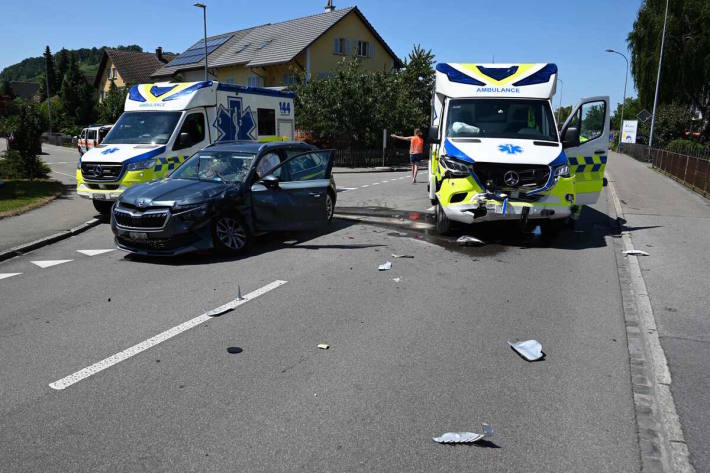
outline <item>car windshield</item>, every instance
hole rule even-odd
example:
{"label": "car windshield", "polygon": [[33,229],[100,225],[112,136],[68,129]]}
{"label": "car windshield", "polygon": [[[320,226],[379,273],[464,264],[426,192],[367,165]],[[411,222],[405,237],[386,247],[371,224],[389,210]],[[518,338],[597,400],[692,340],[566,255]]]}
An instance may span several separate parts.
{"label": "car windshield", "polygon": [[557,141],[557,135],[551,110],[548,102],[543,100],[503,99],[463,99],[461,100],[452,100],[449,106],[446,131],[448,138],[456,139],[475,138],[504,138],[538,140]]}
{"label": "car windshield", "polygon": [[103,144],[166,144],[173,132],[182,112],[124,112],[103,140]]}
{"label": "car windshield", "polygon": [[188,179],[219,182],[241,182],[245,180],[250,170],[255,156],[251,154],[247,154],[231,152],[209,151],[203,151],[194,155],[174,172],[170,176],[171,179]]}

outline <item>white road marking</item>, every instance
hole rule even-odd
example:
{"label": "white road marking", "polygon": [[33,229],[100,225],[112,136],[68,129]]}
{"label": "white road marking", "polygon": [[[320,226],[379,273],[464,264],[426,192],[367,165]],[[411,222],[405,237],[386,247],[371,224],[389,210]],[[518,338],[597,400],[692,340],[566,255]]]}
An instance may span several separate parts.
{"label": "white road marking", "polygon": [[110,252],[115,251],[115,249],[97,249],[95,250],[77,250],[77,252],[81,253],[87,256],[94,256]]}
{"label": "white road marking", "polygon": [[51,165],[58,164],[71,164],[75,165],[77,164],[76,161],[71,161],[73,162],[50,162],[46,164],[49,164],[51,167]]}
{"label": "white road marking", "polygon": [[146,340],[61,379],[49,384],[52,389],[62,390],[93,375],[178,335],[211,319],[210,313],[221,313],[220,311],[232,310],[262,295],[287,283],[287,281],[277,280],[244,296],[239,300],[234,300],[163,332]]}
{"label": "white road marking", "polygon": [[365,188],[370,186],[366,184],[367,185],[362,185],[361,188]]}
{"label": "white road marking", "polygon": [[54,170],[51,171],[51,172],[76,179],[76,176],[74,175],[64,173]]}
{"label": "white road marking", "polygon": [[381,183],[377,182],[372,184],[371,185],[375,186],[373,185],[377,185]]}
{"label": "white road marking", "polygon": [[43,269],[61,264],[73,261],[74,260],[68,259],[66,260],[49,260],[35,261],[31,261],[31,263]]}
{"label": "white road marking", "polygon": [[356,190],[358,188],[343,187],[339,187],[338,186],[337,191],[344,192],[352,190]]}
{"label": "white road marking", "polygon": [[7,278],[8,278],[22,274],[23,273],[0,273],[0,280]]}

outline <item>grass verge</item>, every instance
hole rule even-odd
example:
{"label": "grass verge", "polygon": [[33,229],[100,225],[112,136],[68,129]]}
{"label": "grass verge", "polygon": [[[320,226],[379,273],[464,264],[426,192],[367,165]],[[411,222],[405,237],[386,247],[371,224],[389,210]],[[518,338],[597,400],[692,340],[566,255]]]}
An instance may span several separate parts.
{"label": "grass verge", "polygon": [[59,182],[51,180],[36,180],[31,182],[27,180],[6,180],[0,187],[0,218],[3,218],[20,214],[44,205],[53,200],[61,194],[63,190],[63,185]]}

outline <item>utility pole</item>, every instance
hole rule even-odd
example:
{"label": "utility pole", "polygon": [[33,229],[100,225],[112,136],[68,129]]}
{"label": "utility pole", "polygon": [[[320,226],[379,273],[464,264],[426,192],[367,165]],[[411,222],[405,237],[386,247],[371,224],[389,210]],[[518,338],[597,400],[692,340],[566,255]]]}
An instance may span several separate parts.
{"label": "utility pole", "polygon": [[649,152],[649,159],[650,157],[651,149],[652,149],[654,129],[656,114],[658,94],[661,74],[661,69],[663,54],[666,26],[668,10],[668,5],[669,1],[666,0],[666,3],[663,29],[661,46],[658,69],[654,100],[653,111],[651,125],[648,148]]}
{"label": "utility pole", "polygon": [[624,90],[621,113],[621,117],[619,133],[619,150],[620,152],[621,141],[623,130],[623,123],[625,102],[627,86],[629,64],[626,55],[612,49],[606,49],[606,52],[618,54],[624,58],[626,62],[626,70]]}
{"label": "utility pole", "polygon": [[199,8],[202,8],[203,12],[204,36],[204,54],[205,52],[204,58],[205,66],[204,70],[205,74],[204,80],[208,82],[208,61],[207,54],[208,56],[207,47],[206,21],[206,6],[204,3],[196,2],[192,5]]}

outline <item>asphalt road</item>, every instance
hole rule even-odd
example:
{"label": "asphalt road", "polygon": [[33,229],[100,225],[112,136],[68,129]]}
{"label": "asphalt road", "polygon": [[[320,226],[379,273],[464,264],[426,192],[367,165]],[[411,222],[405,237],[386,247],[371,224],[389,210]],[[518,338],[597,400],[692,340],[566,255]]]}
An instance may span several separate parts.
{"label": "asphalt road", "polygon": [[[266,235],[242,258],[227,259],[204,253],[172,259],[140,259],[115,250],[90,257],[78,251],[115,248],[107,225],[0,264],[0,273],[17,275],[0,279],[0,457],[0,471],[114,471],[339,471],[635,472],[640,469],[622,306],[606,192],[595,207],[584,209],[579,226],[551,240],[509,227],[462,229],[489,242],[481,248],[458,248],[451,239],[431,235],[425,183],[411,184],[407,173],[338,174],[338,207],[347,216],[375,217],[378,225],[337,218],[327,233]],[[288,282],[222,315],[200,323],[141,352],[159,335],[235,298],[238,286],[245,295],[280,279]],[[431,439],[447,431],[481,431],[480,422],[489,422],[496,431],[490,442],[469,446],[442,446]],[[547,357],[532,364],[515,355],[506,342],[513,339],[539,339]],[[51,384],[107,358],[103,369],[58,391]],[[34,262],[71,260],[42,269]],[[376,270],[386,259],[394,263],[390,272]],[[392,252],[415,257],[393,259]],[[136,345],[118,358],[109,358]]]}

